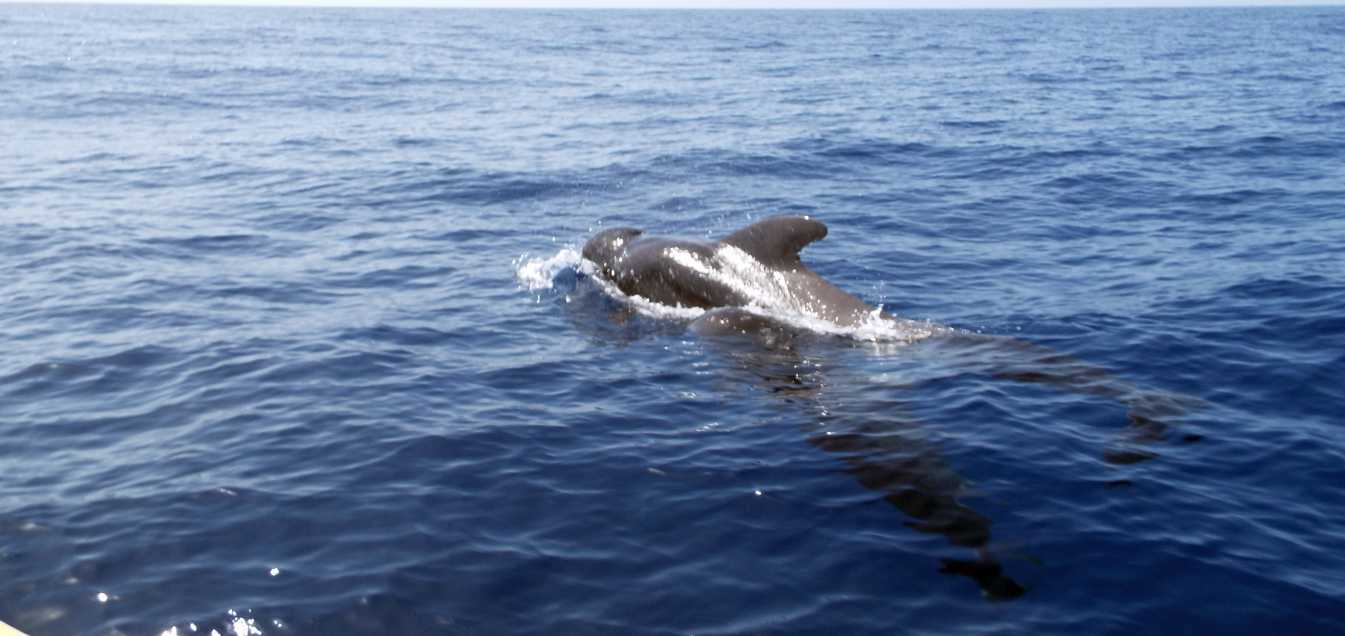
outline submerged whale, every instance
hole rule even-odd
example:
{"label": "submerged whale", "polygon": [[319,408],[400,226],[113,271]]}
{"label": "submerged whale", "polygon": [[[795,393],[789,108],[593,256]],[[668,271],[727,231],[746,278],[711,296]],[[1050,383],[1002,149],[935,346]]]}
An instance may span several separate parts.
{"label": "submerged whale", "polygon": [[[1144,390],[1116,377],[1108,371],[1049,348],[1018,339],[981,335],[892,316],[830,283],[801,263],[800,250],[828,235],[826,225],[810,217],[784,216],[763,219],[714,242],[647,236],[639,229],[623,227],[601,231],[584,244],[582,255],[606,289],[666,307],[700,309],[689,327],[698,334],[727,335],[824,331],[827,324],[846,334],[876,323],[909,340],[938,335],[936,346],[949,366],[1010,381],[1048,385],[1079,394],[1109,398],[1127,406],[1128,426],[1103,454],[1105,462],[1126,465],[1158,457],[1149,447],[1166,436],[1165,421],[1203,403],[1185,396]],[[803,405],[817,420],[808,429],[807,442],[839,457],[862,486],[876,492],[911,519],[907,524],[918,531],[942,535],[950,544],[975,551],[972,559],[941,559],[942,572],[971,578],[988,598],[1011,599],[1022,595],[1026,589],[1008,574],[991,547],[990,518],[966,505],[964,484],[936,449],[903,432],[919,428],[897,403],[875,404],[864,391],[825,405],[823,387],[843,391],[844,383],[823,380],[819,372],[801,373],[803,358],[792,346],[778,346],[779,339],[758,339],[768,346],[725,349],[770,389],[769,393]]]}
{"label": "submerged whale", "polygon": [[744,331],[776,325],[780,316],[808,318],[843,328],[856,326],[876,317],[895,320],[819,276],[802,263],[799,251],[828,234],[824,223],[806,216],[779,216],[758,221],[716,242],[646,236],[642,230],[624,226],[600,231],[583,246],[582,256],[596,267],[598,276],[618,288],[623,294],[666,306],[711,310],[692,324],[699,332]]}

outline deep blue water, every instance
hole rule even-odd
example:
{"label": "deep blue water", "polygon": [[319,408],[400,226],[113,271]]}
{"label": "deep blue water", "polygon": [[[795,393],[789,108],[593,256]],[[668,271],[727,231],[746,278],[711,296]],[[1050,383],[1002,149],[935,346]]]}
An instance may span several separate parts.
{"label": "deep blue water", "polygon": [[[1341,633],[1345,623],[1345,67],[1345,9],[926,12],[515,12],[3,6],[0,16],[0,619],[35,635],[199,633],[336,634]],[[803,258],[836,284],[896,314],[992,336],[990,346],[942,336],[910,343],[800,333],[787,347],[695,336],[679,320],[631,312],[579,273],[572,252],[597,228],[623,225],[704,239],[778,213],[815,215],[831,229]],[[1125,401],[1060,382],[1022,381],[1054,369],[1038,355],[1016,359],[1002,343],[1031,343],[1175,408],[1135,422]],[[1018,373],[993,371],[1005,354]]]}

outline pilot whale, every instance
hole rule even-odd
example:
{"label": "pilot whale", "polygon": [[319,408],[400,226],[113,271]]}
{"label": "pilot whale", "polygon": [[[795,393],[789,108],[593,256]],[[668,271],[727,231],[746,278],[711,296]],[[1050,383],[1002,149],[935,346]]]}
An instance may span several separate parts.
{"label": "pilot whale", "polygon": [[[909,340],[940,335],[929,344],[946,366],[1010,381],[1049,385],[1075,393],[1112,399],[1126,405],[1128,425],[1102,455],[1111,464],[1130,464],[1156,458],[1152,445],[1167,436],[1166,420],[1204,405],[1196,398],[1139,388],[1094,365],[1046,347],[1014,338],[978,334],[892,316],[833,285],[803,264],[799,252],[827,235],[827,226],[807,216],[781,216],[759,220],[715,242],[650,236],[636,228],[620,227],[597,232],[583,247],[582,255],[605,290],[668,307],[700,309],[689,327],[700,335],[749,335],[765,347],[727,347],[725,351],[768,386],[771,394],[802,405],[817,417],[806,438],[813,446],[838,455],[857,480],[906,514],[913,529],[943,535],[951,545],[975,550],[972,559],[942,559],[941,571],[973,579],[987,597],[1012,600],[1026,591],[1009,575],[991,548],[990,518],[964,503],[963,481],[935,449],[921,442],[921,436],[901,433],[919,428],[898,401],[883,401],[877,409],[861,387],[859,395],[823,402],[829,393],[846,391],[845,383],[824,379],[816,365],[808,365],[791,344],[793,334],[817,329],[820,321],[851,335],[872,325],[898,328],[887,332]],[[1182,443],[1200,439],[1189,434]]]}
{"label": "pilot whale", "polygon": [[596,274],[627,295],[667,306],[710,310],[692,325],[699,332],[742,331],[775,323],[762,313],[810,318],[841,327],[853,327],[881,314],[880,309],[864,302],[822,278],[801,262],[800,250],[827,235],[827,226],[807,216],[781,216],[762,219],[715,242],[648,236],[640,229],[625,227],[612,228],[596,233],[583,247],[582,256],[596,267]]}

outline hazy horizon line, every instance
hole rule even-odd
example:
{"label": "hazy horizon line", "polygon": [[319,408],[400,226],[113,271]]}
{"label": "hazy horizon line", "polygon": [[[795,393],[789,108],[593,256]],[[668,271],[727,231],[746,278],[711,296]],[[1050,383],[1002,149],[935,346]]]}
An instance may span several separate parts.
{"label": "hazy horizon line", "polygon": [[704,0],[675,0],[669,3],[650,0],[394,0],[387,2],[368,0],[0,0],[0,5],[208,6],[235,7],[390,8],[605,10],[631,9],[636,10],[990,10],[1001,9],[1046,10],[1181,8],[1258,8],[1345,6],[1345,0],[1017,0],[957,0],[940,2],[929,0],[842,0],[830,2],[815,0],[731,0],[727,2]]}

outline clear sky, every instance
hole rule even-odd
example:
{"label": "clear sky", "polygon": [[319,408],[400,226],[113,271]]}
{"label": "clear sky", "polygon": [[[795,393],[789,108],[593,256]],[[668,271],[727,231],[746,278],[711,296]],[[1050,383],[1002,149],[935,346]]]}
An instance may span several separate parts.
{"label": "clear sky", "polygon": [[[946,8],[1051,8],[1110,7],[1237,6],[1342,5],[1345,0],[546,0],[226,0],[35,0],[39,2],[118,4],[176,4],[306,6],[377,6],[472,7],[574,7],[585,8],[608,7],[643,8]],[[0,0],[1,4],[16,0]]]}

